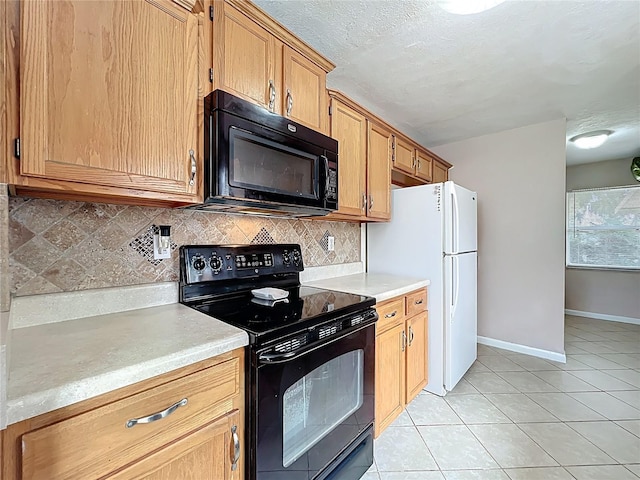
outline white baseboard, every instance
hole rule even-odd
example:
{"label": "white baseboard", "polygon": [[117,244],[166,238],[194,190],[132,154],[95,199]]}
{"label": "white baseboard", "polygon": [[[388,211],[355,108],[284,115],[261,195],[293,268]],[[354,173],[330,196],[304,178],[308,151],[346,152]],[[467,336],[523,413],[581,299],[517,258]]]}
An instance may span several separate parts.
{"label": "white baseboard", "polygon": [[515,352],[533,356],[558,362],[566,363],[566,357],[564,353],[560,353],[523,345],[508,342],[487,337],[479,336],[477,338],[478,343],[489,346],[503,349]]}
{"label": "white baseboard", "polygon": [[605,314],[568,309],[565,309],[565,314],[569,315],[578,316],[602,320],[618,322],[631,324],[640,325],[640,318],[629,317]]}

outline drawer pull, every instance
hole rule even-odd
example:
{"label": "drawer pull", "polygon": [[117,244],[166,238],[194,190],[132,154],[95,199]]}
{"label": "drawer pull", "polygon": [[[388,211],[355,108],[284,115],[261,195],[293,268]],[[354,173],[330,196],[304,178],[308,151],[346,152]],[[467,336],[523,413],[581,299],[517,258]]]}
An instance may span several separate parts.
{"label": "drawer pull", "polygon": [[239,437],[237,433],[237,426],[234,425],[231,429],[233,444],[233,457],[231,470],[234,471],[237,469],[238,463],[240,456],[240,444]]}
{"label": "drawer pull", "polygon": [[389,314],[385,314],[385,318],[392,318],[396,316],[397,312],[397,310]]}
{"label": "drawer pull", "polygon": [[144,424],[151,423],[158,420],[165,418],[175,412],[179,407],[184,406],[188,403],[188,398],[183,398],[183,399],[172,405],[165,410],[145,417],[131,419],[126,422],[126,428],[131,428],[138,424]]}
{"label": "drawer pull", "polygon": [[415,305],[419,305],[423,304],[424,300],[425,299],[421,299],[419,300],[414,302]]}

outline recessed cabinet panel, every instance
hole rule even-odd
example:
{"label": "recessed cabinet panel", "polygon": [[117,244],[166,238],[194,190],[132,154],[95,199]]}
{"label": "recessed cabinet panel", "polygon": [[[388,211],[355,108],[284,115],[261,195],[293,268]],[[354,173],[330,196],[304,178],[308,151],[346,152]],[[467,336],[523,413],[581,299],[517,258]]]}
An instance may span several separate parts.
{"label": "recessed cabinet panel", "polygon": [[[235,95],[268,108],[271,96],[270,83],[276,88],[275,67],[273,63],[274,47],[274,37],[262,27],[241,13],[224,4],[224,21],[217,24],[218,30],[223,30],[224,34],[219,38],[214,47],[218,67],[214,69],[214,78],[218,87]],[[273,98],[273,107],[278,99]]]}
{"label": "recessed cabinet panel", "polygon": [[432,179],[432,158],[425,152],[419,149],[416,149],[416,158],[415,173],[417,177],[430,183]]}
{"label": "recessed cabinet panel", "polygon": [[385,220],[390,219],[391,201],[391,154],[390,150],[391,146],[391,132],[387,129],[375,123],[368,121],[368,170],[367,174],[368,186],[368,212],[367,216],[374,219]]}
{"label": "recessed cabinet panel", "polygon": [[375,434],[376,438],[404,409],[405,386],[405,368],[403,338],[404,328],[404,322],[402,319],[394,326],[376,337],[375,401]]}
{"label": "recessed cabinet panel", "polygon": [[412,174],[414,173],[414,150],[413,146],[405,141],[401,137],[394,136],[395,140],[394,159],[393,164],[395,168],[407,173]]}
{"label": "recessed cabinet panel", "polygon": [[332,104],[331,127],[331,136],[338,141],[339,155],[339,208],[338,213],[348,215],[361,216],[365,215],[366,201],[366,149],[367,127],[365,117],[337,100],[333,99]]}
{"label": "recessed cabinet panel", "polygon": [[287,117],[311,128],[326,133],[326,96],[325,92],[326,80],[326,72],[321,68],[291,48],[285,45],[283,51],[283,78],[284,88],[282,92],[282,113]]}
{"label": "recessed cabinet panel", "polygon": [[198,18],[177,4],[169,0],[88,2],[78,1],[21,1],[22,32],[20,61],[21,83],[20,115],[21,155],[21,174],[84,183],[175,193],[196,193],[196,186],[189,184],[191,169],[190,150],[198,152]]}
{"label": "recessed cabinet panel", "polygon": [[426,311],[407,320],[407,355],[406,360],[407,364],[406,369],[406,404],[410,403],[420,392],[427,383],[428,373],[427,369],[428,349],[428,332],[427,323],[428,317]]}

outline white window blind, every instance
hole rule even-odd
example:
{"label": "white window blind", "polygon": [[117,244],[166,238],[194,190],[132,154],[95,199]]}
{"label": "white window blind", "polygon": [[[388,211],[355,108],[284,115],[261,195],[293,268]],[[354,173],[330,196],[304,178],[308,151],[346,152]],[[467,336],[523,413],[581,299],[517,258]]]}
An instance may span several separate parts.
{"label": "white window blind", "polygon": [[570,266],[615,269],[640,269],[640,186],[605,188],[571,191],[567,195],[566,264]]}

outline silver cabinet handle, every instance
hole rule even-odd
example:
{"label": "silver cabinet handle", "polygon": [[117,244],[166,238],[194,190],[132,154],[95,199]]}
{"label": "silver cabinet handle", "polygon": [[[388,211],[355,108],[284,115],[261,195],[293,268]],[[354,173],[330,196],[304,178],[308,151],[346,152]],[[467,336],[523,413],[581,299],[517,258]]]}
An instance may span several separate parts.
{"label": "silver cabinet handle", "polygon": [[276,92],[274,84],[272,80],[269,80],[269,86],[268,84],[269,92],[269,100],[268,107],[270,111],[274,111],[275,106]]}
{"label": "silver cabinet handle", "polygon": [[366,211],[367,203],[367,196],[366,194],[362,194],[362,210],[365,211]]}
{"label": "silver cabinet handle", "polygon": [[397,310],[389,314],[385,314],[385,318],[392,318],[396,316],[397,312]]}
{"label": "silver cabinet handle", "polygon": [[240,444],[239,437],[237,433],[237,426],[233,425],[231,429],[233,445],[233,456],[231,470],[234,471],[237,469],[240,456]]}
{"label": "silver cabinet handle", "polygon": [[183,398],[183,399],[172,405],[166,409],[160,412],[155,413],[145,417],[131,419],[126,422],[126,428],[131,428],[138,424],[145,424],[154,422],[162,419],[167,417],[177,410],[179,407],[184,406],[188,403],[188,398]]}
{"label": "silver cabinet handle", "polygon": [[192,186],[194,185],[197,166],[195,157],[195,153],[193,149],[192,148],[189,152],[191,164],[191,174],[190,178],[189,185]]}
{"label": "silver cabinet handle", "polygon": [[417,162],[416,158],[412,155],[412,168],[415,168],[417,164]]}
{"label": "silver cabinet handle", "polygon": [[290,89],[287,89],[287,98],[286,96],[287,101],[286,114],[288,116],[290,116],[293,106],[293,97],[290,91]]}
{"label": "silver cabinet handle", "polygon": [[374,204],[374,200],[372,195],[370,195],[369,198],[369,210],[371,210],[372,209]]}
{"label": "silver cabinet handle", "polygon": [[421,170],[421,163],[419,158],[417,161],[417,170]]}
{"label": "silver cabinet handle", "polygon": [[422,299],[418,300],[414,302],[415,305],[419,305],[423,304],[424,300]]}
{"label": "silver cabinet handle", "polygon": [[404,352],[406,348],[407,341],[407,337],[405,332],[403,329],[402,334],[402,341],[401,339],[402,351]]}
{"label": "silver cabinet handle", "polygon": [[409,326],[409,340],[408,344],[410,347],[413,341],[414,337],[414,335],[413,330],[411,326]]}

